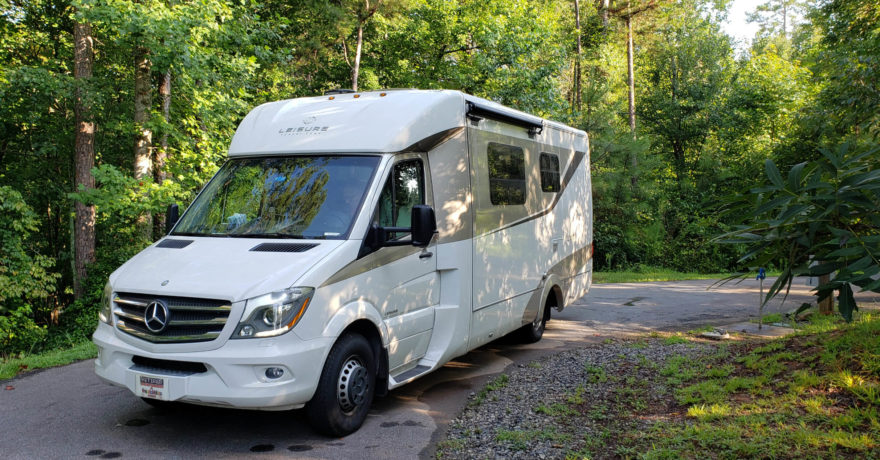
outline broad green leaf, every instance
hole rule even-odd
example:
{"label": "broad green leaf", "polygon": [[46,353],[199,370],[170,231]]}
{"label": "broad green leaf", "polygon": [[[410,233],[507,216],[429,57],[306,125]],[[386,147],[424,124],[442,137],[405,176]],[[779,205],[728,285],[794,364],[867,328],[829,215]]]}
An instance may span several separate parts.
{"label": "broad green leaf", "polygon": [[858,310],[858,309],[850,283],[845,283],[840,289],[840,293],[838,299],[838,307],[841,314],[847,322],[852,322],[854,311]]}
{"label": "broad green leaf", "polygon": [[795,197],[788,195],[779,197],[767,202],[760,206],[754,211],[753,215],[759,216],[768,212],[769,211],[774,210],[789,203]]}
{"label": "broad green leaf", "polygon": [[784,183],[780,172],[775,163],[771,159],[767,159],[765,162],[765,172],[768,179],[775,185],[780,188],[784,188]]}
{"label": "broad green leaf", "polygon": [[807,162],[798,163],[798,164],[791,168],[788,175],[788,185],[790,190],[795,192],[799,189],[802,177],[803,170],[807,166]]}
{"label": "broad green leaf", "polygon": [[842,248],[833,251],[823,257],[829,258],[846,257],[851,257],[860,255],[866,252],[865,248],[860,246],[856,247],[852,247]]}

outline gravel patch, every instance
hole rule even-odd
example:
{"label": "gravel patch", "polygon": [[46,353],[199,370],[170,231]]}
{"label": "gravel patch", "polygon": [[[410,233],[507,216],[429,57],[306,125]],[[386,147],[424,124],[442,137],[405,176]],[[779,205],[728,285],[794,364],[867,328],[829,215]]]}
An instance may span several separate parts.
{"label": "gravel patch", "polygon": [[545,459],[566,458],[617,458],[638,453],[627,450],[626,432],[649,430],[653,424],[680,413],[662,371],[669,358],[693,362],[717,351],[717,345],[699,342],[673,343],[657,338],[637,340],[610,340],[602,344],[566,351],[518,366],[494,379],[482,390],[471,395],[468,405],[461,415],[452,421],[445,440],[438,444],[437,456],[441,458]]}

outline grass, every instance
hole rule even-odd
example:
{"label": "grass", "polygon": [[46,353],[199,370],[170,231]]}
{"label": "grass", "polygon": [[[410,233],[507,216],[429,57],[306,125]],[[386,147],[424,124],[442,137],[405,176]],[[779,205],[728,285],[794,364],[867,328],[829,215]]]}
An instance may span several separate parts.
{"label": "grass", "polygon": [[505,374],[502,374],[484,387],[475,397],[471,402],[470,405],[477,406],[485,402],[490,393],[505,387],[507,386],[509,380],[509,376]]}
{"label": "grass", "polygon": [[0,363],[0,380],[10,379],[16,376],[20,373],[43,368],[55,367],[65,365],[80,360],[94,358],[97,356],[97,348],[91,341],[78,344],[70,348],[54,350],[42,353],[34,354],[25,354],[18,357],[3,359]]}
{"label": "grass", "polygon": [[747,343],[730,347],[730,356],[719,355],[696,366],[675,358],[668,361],[662,372],[676,387],[674,392],[676,400],[685,410],[685,416],[660,422],[634,442],[646,458],[701,458],[705,457],[730,458],[762,457],[767,458],[877,458],[880,453],[880,318],[865,314],[860,321],[850,325],[835,324],[833,319],[820,319],[795,336],[766,343]]}
{"label": "grass", "polygon": [[540,430],[526,430],[524,431],[499,429],[496,433],[495,438],[496,442],[508,444],[511,450],[520,451],[525,450],[527,446],[527,442],[536,439],[544,441],[561,442],[566,442],[570,440],[570,435],[558,433],[556,429],[552,428],[547,428]]}
{"label": "grass", "polygon": [[676,333],[668,336],[662,341],[666,345],[671,345],[691,343],[690,339],[684,336],[680,333]]}
{"label": "grass", "polygon": [[[788,321],[779,313],[774,313],[772,314],[764,315],[762,318],[762,323],[766,325],[774,323],[783,323]],[[749,321],[756,324],[760,321],[756,318],[753,318]]]}
{"label": "grass", "polygon": [[[653,282],[672,281],[696,280],[715,279],[723,279],[729,277],[732,273],[713,273],[681,272],[667,268],[638,266],[632,269],[616,271],[595,271],[593,274],[593,282],[597,284],[616,283]],[[779,272],[767,272],[767,276],[778,276]]]}
{"label": "grass", "polygon": [[650,267],[638,267],[634,269],[626,271],[598,271],[593,273],[593,282],[597,284],[616,283],[650,282],[667,281],[696,280],[699,279],[721,279],[731,275],[728,273],[711,273],[707,274],[692,272],[686,273],[664,268]]}

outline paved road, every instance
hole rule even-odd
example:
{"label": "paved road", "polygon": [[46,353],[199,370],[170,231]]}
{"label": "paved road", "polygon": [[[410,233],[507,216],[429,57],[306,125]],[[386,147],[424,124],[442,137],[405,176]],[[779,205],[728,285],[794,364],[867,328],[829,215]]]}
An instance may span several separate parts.
{"label": "paved road", "polygon": [[[379,399],[361,431],[341,439],[329,439],[312,434],[301,411],[259,412],[198,408],[169,413],[149,407],[124,389],[103,384],[95,377],[91,360],[39,372],[4,383],[16,389],[0,391],[0,454],[5,458],[236,458],[246,456],[257,458],[404,458],[431,457],[435,443],[442,438],[449,420],[455,417],[471,394],[493,375],[513,364],[522,363],[559,350],[624,335],[654,330],[686,330],[706,325],[720,326],[749,319],[757,314],[757,283],[753,280],[708,290],[711,281],[595,285],[589,294],[553,318],[541,343],[521,346],[502,339],[462,357],[434,373]],[[797,286],[783,306],[777,300],[766,309],[768,313],[792,309],[811,298],[805,286]],[[878,295],[860,296],[862,301],[880,302]]]}

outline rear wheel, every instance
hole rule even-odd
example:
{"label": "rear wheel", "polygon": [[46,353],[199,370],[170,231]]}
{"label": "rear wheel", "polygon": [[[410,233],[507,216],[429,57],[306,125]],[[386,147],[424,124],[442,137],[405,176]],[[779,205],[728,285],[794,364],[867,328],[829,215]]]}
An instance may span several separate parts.
{"label": "rear wheel", "polygon": [[544,306],[543,313],[539,313],[533,322],[524,326],[518,331],[519,333],[520,340],[525,343],[534,343],[540,341],[543,335],[547,323],[551,316],[551,309],[556,306],[555,297],[552,293],[548,298]]}
{"label": "rear wheel", "polygon": [[330,436],[345,436],[357,430],[362,424],[370,408],[375,390],[376,362],[370,344],[363,336],[356,334],[345,334],[334,345],[325,363],[314,398],[306,405],[306,411],[313,428],[320,433]]}

